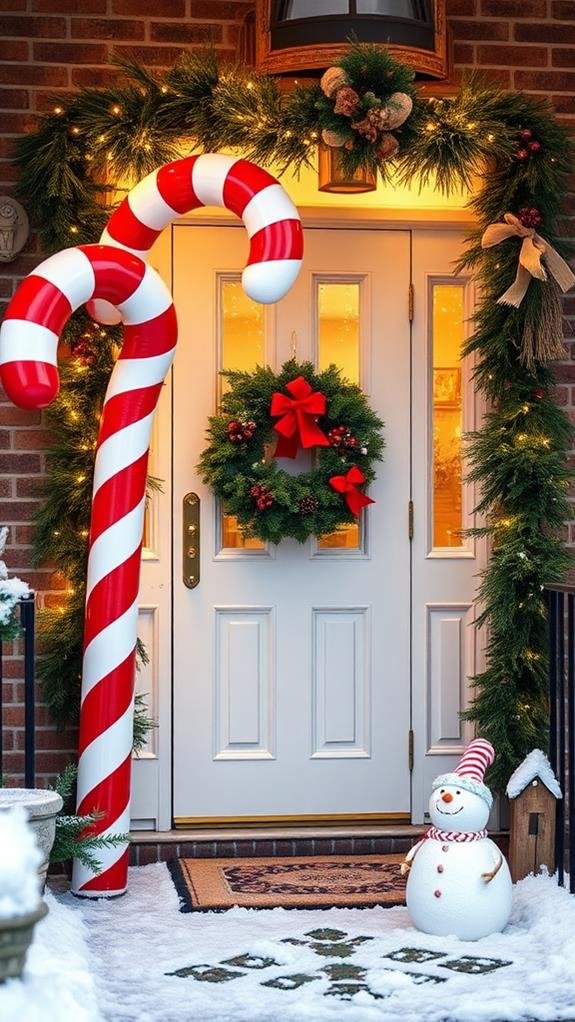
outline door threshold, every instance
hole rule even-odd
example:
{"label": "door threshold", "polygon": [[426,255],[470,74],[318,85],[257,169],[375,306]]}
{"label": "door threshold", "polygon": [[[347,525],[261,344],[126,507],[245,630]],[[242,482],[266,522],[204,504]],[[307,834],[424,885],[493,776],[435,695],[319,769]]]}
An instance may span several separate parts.
{"label": "door threshold", "polygon": [[335,826],[258,828],[196,828],[188,830],[181,828],[164,831],[136,830],[130,832],[130,841],[134,844],[175,844],[187,842],[245,841],[312,840],[347,838],[415,838],[425,832],[427,825],[397,824],[366,826]]}

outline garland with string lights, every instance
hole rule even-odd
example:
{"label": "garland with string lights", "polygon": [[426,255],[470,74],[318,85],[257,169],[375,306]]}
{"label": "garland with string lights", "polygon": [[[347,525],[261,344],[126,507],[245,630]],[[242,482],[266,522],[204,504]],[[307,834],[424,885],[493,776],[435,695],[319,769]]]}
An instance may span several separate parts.
{"label": "garland with string lights", "polygon": [[[112,89],[86,89],[61,101],[18,146],[19,191],[39,231],[45,251],[96,240],[109,215],[106,181],[134,180],[193,148],[211,151],[229,147],[260,164],[295,169],[311,161],[317,142],[337,146],[346,172],[365,166],[409,184],[433,182],[445,193],[460,185],[476,188],[470,206],[478,222],[460,266],[474,272],[481,296],[474,333],[465,350],[476,357],[475,380],[490,407],[479,430],[468,439],[471,474],[482,494],[478,509],[486,523],[474,532],[491,538],[493,551],[481,581],[479,623],[489,627],[486,669],[474,679],[474,700],[466,715],[499,751],[489,784],[502,791],[512,770],[530,749],[545,742],[547,642],[543,585],[562,580],[571,560],[559,534],[572,512],[567,498],[571,425],[554,400],[551,360],[562,355],[560,291],[568,287],[561,258],[569,253],[556,228],[571,162],[569,138],[546,102],[469,78],[452,99],[431,99],[417,95],[412,71],[381,48],[353,44],[336,68],[329,68],[320,85],[298,85],[288,94],[277,81],[242,67],[219,66],[214,52],[188,52],[161,78],[134,64],[124,66],[126,85]],[[45,628],[42,673],[52,713],[63,721],[77,705],[85,560],[96,421],[118,340],[114,330],[101,331],[80,314],[69,326],[68,340],[72,353],[59,402],[48,415],[55,437],[36,535],[36,559],[57,562],[72,589],[67,607]],[[531,268],[518,271],[519,255]],[[498,304],[503,292],[515,304]]]}

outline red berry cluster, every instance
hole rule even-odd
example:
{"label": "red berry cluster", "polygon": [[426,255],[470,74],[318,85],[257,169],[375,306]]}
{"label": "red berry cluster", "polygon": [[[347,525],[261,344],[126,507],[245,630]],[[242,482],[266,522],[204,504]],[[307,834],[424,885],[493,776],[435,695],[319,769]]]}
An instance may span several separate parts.
{"label": "red berry cluster", "polygon": [[527,206],[520,209],[517,215],[519,219],[524,227],[536,229],[542,223],[542,217],[539,211],[534,207],[527,207]]}
{"label": "red berry cluster", "polygon": [[329,430],[327,435],[330,445],[339,449],[346,448],[353,448],[357,447],[358,443],[357,439],[352,434],[346,425],[339,425]]}
{"label": "red berry cluster", "polygon": [[234,443],[246,441],[251,439],[256,429],[256,422],[250,421],[245,423],[235,420],[233,420],[227,424],[226,428],[229,440]]}
{"label": "red berry cluster", "polygon": [[250,489],[250,495],[255,501],[258,510],[265,510],[272,506],[274,502],[273,496],[266,485],[254,484]]}
{"label": "red berry cluster", "polygon": [[534,139],[532,130],[528,128],[521,128],[518,134],[520,144],[516,152],[516,157],[522,161],[526,160],[540,152],[542,147],[540,142],[536,139]]}

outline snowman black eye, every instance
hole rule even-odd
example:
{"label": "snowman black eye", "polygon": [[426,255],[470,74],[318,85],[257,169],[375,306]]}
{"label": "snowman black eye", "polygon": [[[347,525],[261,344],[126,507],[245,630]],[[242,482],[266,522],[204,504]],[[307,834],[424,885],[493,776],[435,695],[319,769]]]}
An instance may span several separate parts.
{"label": "snowman black eye", "polygon": [[456,793],[458,795],[462,794],[461,793],[460,790],[457,790]]}
{"label": "snowman black eye", "polygon": [[446,789],[440,789],[440,794],[443,794],[445,790]]}

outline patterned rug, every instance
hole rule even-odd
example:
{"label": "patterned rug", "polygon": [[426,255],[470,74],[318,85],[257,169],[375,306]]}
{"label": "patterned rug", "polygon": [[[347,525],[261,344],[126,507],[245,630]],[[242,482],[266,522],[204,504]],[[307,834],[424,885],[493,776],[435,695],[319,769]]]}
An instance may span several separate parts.
{"label": "patterned rug", "polygon": [[237,906],[253,908],[318,908],[339,907],[343,908],[404,905],[405,899],[405,880],[400,873],[401,855],[378,855],[354,856],[331,855],[322,856],[227,859],[178,859],[167,864],[180,898],[182,912],[224,910]]}

